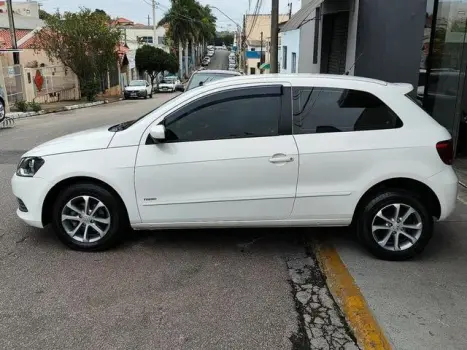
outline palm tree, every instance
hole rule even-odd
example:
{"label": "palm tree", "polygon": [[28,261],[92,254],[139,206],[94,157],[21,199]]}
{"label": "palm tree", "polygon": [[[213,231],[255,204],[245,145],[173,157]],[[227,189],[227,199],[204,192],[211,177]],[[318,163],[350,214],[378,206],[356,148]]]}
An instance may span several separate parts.
{"label": "palm tree", "polygon": [[196,60],[194,52],[195,45],[212,39],[215,35],[215,24],[216,18],[212,15],[211,10],[208,6],[203,6],[196,0],[171,0],[171,7],[160,21],[158,25],[168,24],[169,28],[167,35],[175,45],[178,45],[179,56],[180,74],[182,76],[183,65],[182,58],[183,46],[185,46],[185,74],[188,74],[188,57],[189,41],[191,43],[193,63],[196,64]]}
{"label": "palm tree", "polygon": [[[186,59],[185,66],[187,67],[187,61],[188,51],[187,53],[188,39],[194,31],[193,21],[190,16],[190,10],[195,2],[195,0],[171,0],[171,7],[165,14],[158,24],[160,26],[167,24],[169,25],[169,29],[167,35],[175,45],[178,45],[179,63],[179,74],[182,79],[183,66],[182,62],[183,50],[183,43],[186,47],[186,53],[185,51]],[[187,68],[184,73],[188,74]]]}

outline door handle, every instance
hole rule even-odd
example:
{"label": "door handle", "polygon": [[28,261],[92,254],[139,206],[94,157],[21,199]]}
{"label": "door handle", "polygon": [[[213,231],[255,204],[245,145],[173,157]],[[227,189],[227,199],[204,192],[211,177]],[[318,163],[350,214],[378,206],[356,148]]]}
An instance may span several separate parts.
{"label": "door handle", "polygon": [[276,154],[269,159],[269,162],[274,164],[281,163],[285,163],[294,161],[294,158],[283,154]]}

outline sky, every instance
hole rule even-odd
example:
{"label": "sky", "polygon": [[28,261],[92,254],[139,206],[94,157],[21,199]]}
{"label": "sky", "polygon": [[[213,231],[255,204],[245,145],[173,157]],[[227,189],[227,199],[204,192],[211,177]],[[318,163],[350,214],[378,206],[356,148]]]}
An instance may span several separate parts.
{"label": "sky", "polygon": [[[92,9],[100,8],[105,11],[112,17],[123,17],[139,23],[148,24],[148,15],[152,16],[151,0],[77,0],[73,1],[69,0],[39,0],[43,9],[49,12],[56,12],[57,8],[62,12],[67,11],[77,11],[81,7],[86,7]],[[241,26],[244,13],[252,13],[256,4],[256,0],[198,0],[204,5],[210,5],[218,7]],[[213,9],[213,12],[217,18],[217,26],[219,30],[235,30],[235,25],[221,13]],[[288,9],[287,2],[292,1],[292,5],[293,13],[300,9],[300,0],[280,0],[279,13],[287,13]],[[156,0],[161,5],[156,8],[156,22],[160,20],[170,4],[170,0]],[[260,13],[266,13],[270,12],[270,0],[262,0],[262,4]],[[250,12],[248,10],[250,4]]]}

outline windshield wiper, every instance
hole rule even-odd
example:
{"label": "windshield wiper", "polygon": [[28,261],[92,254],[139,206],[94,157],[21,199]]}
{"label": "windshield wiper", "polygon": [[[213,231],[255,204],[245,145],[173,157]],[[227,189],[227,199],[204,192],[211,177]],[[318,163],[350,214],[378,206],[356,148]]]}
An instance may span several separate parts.
{"label": "windshield wiper", "polygon": [[135,120],[130,120],[132,121],[127,121],[113,126],[109,128],[109,131],[113,132],[117,132],[122,131],[126,129],[132,125],[137,121]]}

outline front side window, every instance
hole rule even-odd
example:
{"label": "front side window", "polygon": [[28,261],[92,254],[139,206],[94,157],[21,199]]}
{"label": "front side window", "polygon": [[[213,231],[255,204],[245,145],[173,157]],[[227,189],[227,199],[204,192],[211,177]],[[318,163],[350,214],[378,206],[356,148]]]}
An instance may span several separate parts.
{"label": "front side window", "polygon": [[367,92],[347,89],[325,88],[318,88],[304,87],[304,88],[293,88],[293,134],[321,133],[377,130],[398,128],[402,126],[402,122],[392,110],[377,97]]}
{"label": "front side window", "polygon": [[166,135],[167,141],[178,142],[200,141],[222,139],[261,137],[274,136],[278,135],[279,122],[281,111],[281,96],[262,95],[258,96],[253,95],[221,100],[202,105],[177,116],[167,118],[164,122],[166,129]]}

